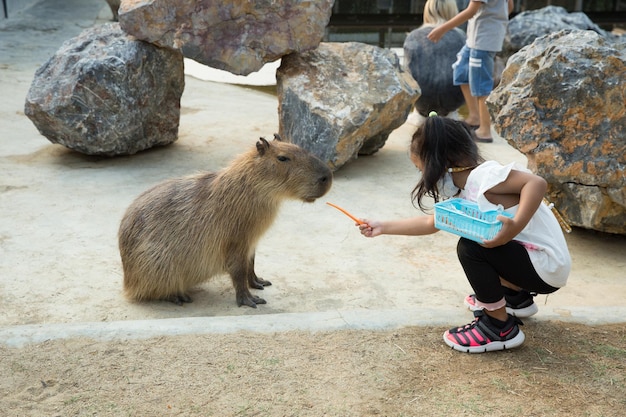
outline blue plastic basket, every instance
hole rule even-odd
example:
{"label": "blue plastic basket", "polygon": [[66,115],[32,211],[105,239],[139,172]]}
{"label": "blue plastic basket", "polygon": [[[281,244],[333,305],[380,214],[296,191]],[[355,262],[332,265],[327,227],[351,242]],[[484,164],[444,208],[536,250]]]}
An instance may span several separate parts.
{"label": "blue plastic basket", "polygon": [[435,227],[437,228],[480,243],[484,240],[490,240],[502,229],[502,222],[496,219],[498,215],[501,215],[512,218],[511,214],[500,210],[480,211],[477,204],[460,198],[456,198],[436,203],[434,207]]}

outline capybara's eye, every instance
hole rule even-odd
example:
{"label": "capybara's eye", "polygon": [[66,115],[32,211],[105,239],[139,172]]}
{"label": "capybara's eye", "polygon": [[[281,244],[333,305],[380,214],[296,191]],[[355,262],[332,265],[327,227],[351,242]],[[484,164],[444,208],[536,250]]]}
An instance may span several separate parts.
{"label": "capybara's eye", "polygon": [[278,160],[282,162],[286,162],[290,160],[291,159],[285,156],[280,155],[280,156],[277,157]]}

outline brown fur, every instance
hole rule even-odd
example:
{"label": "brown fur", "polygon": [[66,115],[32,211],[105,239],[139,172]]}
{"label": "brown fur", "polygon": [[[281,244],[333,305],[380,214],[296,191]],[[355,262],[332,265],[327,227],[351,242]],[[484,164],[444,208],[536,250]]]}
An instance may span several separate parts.
{"label": "brown fur", "polygon": [[332,185],[332,172],[321,160],[296,145],[283,142],[275,134],[275,140],[269,142],[261,138],[254,149],[239,156],[227,167],[216,173],[203,173],[166,181],[141,194],[128,208],[121,222],[119,233],[119,245],[124,273],[124,288],[126,296],[134,301],[166,299],[179,304],[192,301],[186,293],[190,289],[220,273],[230,273],[235,290],[237,303],[253,307],[266,301],[251,294],[249,287],[260,289],[271,283],[256,276],[254,269],[255,249],[260,238],[272,224],[282,201],[286,199],[299,199],[309,203],[325,194]]}

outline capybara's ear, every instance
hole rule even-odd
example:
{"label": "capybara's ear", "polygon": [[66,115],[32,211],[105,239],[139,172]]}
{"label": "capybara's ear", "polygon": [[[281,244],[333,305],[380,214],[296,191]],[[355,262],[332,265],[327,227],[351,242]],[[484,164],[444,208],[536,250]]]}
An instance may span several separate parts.
{"label": "capybara's ear", "polygon": [[267,150],[269,149],[270,145],[268,141],[265,138],[261,137],[259,141],[256,143],[257,151],[258,151],[260,155],[264,155]]}
{"label": "capybara's ear", "polygon": [[281,141],[282,141],[282,139],[278,133],[274,133],[274,140]]}

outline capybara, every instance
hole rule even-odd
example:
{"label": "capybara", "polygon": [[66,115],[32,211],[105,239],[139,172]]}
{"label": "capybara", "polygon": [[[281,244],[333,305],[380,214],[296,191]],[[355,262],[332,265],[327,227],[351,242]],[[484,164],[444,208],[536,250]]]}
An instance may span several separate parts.
{"label": "capybara", "polygon": [[286,199],[299,199],[306,202],[312,202],[327,193],[332,183],[332,172],[325,163],[297,145],[281,141],[277,134],[271,142],[262,138],[256,143],[256,147],[234,159],[230,165],[218,172],[207,172],[165,181],[144,192],[129,206],[121,222],[119,233],[119,246],[123,266],[125,295],[132,300],[168,300],[178,304],[192,301],[186,291],[218,274],[229,273],[235,289],[237,304],[254,307],[267,301],[250,293],[250,288],[260,289],[272,283],[257,277],[254,269],[255,251],[258,241],[275,220],[281,202]]}

